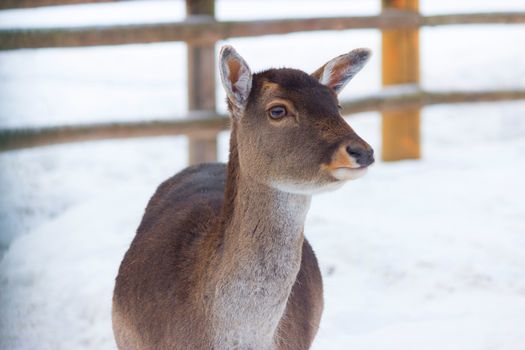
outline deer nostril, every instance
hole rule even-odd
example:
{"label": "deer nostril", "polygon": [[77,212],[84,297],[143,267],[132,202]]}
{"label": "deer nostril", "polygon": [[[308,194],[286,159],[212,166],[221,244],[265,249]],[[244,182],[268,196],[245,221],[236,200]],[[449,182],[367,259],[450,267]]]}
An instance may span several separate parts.
{"label": "deer nostril", "polygon": [[357,147],[347,146],[346,151],[350,156],[354,158],[357,163],[362,166],[367,166],[373,163],[374,161],[374,153],[372,148],[368,149],[361,147]]}
{"label": "deer nostril", "polygon": [[360,148],[352,148],[351,146],[347,146],[346,149],[347,153],[351,156],[355,158],[357,162],[358,161],[360,157],[361,158],[364,152],[363,152],[364,150]]}

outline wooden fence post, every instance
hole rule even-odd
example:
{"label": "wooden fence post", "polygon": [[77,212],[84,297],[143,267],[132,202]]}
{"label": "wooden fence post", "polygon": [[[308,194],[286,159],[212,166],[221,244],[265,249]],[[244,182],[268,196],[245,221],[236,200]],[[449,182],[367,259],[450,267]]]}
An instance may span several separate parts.
{"label": "wooden fence post", "polygon": [[[419,29],[395,29],[382,31],[382,80],[383,86],[402,84],[419,84]],[[385,162],[405,159],[420,159],[420,108],[411,108],[398,111],[382,112],[382,158]],[[419,12],[419,0],[382,0],[382,10],[392,9]]]}
{"label": "wooden fence post", "polygon": [[[193,44],[187,43],[188,61],[188,106],[190,111],[197,110],[215,112],[216,108],[215,87],[215,44]],[[207,136],[189,137],[189,165],[205,162],[212,162],[217,160],[217,135]],[[201,15],[214,16],[215,10],[215,4],[214,0],[186,0],[186,12],[188,16],[195,15]]]}

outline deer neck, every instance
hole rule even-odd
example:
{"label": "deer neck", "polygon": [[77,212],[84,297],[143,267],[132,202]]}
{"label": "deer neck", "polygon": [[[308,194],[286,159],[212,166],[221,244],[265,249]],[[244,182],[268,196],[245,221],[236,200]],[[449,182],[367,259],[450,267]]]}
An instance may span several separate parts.
{"label": "deer neck", "polygon": [[301,264],[304,222],[310,203],[310,196],[284,192],[261,183],[243,174],[239,166],[235,138],[231,146],[225,202],[222,213],[222,247],[218,263],[219,277],[213,284],[214,291],[213,314],[216,315],[214,326],[217,335],[216,348],[228,348],[237,344],[244,348],[270,349],[274,347],[275,332],[285,309],[288,298]]}

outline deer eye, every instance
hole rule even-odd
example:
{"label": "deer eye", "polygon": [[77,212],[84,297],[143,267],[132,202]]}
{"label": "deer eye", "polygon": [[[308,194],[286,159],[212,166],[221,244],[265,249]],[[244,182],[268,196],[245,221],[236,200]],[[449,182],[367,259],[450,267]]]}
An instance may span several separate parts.
{"label": "deer eye", "polygon": [[287,115],[287,111],[285,107],[283,106],[275,106],[270,109],[269,109],[268,113],[271,119],[280,119],[286,116]]}

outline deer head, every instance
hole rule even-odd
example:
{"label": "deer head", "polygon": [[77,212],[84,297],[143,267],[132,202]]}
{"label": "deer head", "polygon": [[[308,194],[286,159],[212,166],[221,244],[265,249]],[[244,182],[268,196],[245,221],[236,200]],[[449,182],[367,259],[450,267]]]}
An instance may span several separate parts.
{"label": "deer head", "polygon": [[295,69],[270,69],[253,75],[244,59],[230,46],[224,46],[220,53],[220,71],[222,83],[226,91],[229,109],[232,116],[232,138],[236,146],[231,152],[238,152],[239,170],[242,176],[247,176],[256,181],[286,192],[309,194],[339,187],[345,181],[355,179],[365,174],[367,167],[374,162],[373,149],[354,132],[341,116],[337,95],[365,64],[371,55],[369,49],[357,49],[332,59],[311,74]]}

